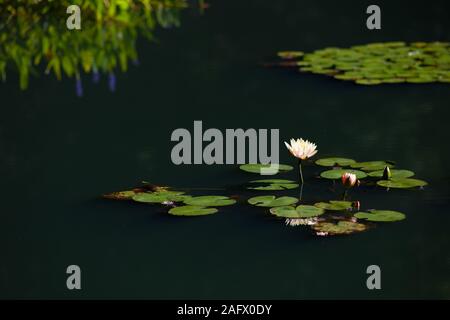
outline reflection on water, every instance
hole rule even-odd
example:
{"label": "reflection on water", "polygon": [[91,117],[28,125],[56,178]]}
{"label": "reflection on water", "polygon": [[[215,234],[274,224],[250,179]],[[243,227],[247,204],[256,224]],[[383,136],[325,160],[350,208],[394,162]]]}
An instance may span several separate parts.
{"label": "reflection on water", "polygon": [[42,69],[47,73],[53,73],[59,81],[63,76],[76,79],[76,92],[78,96],[83,96],[83,87],[81,81],[81,72],[92,74],[92,82],[99,82],[101,73],[108,75],[108,84],[111,91],[115,91],[116,83],[115,70],[127,71],[129,61],[138,64],[138,55],[136,51],[137,36],[141,34],[151,41],[154,36],[154,30],[158,25],[164,28],[179,26],[179,12],[188,5],[185,0],[129,0],[123,1],[113,0],[105,1],[83,0],[74,2],[81,8],[81,31],[69,30],[66,26],[66,19],[70,16],[64,14],[68,6],[75,1],[0,0],[0,76],[5,81],[8,68],[19,72],[21,89],[27,89],[30,75],[39,73]]}

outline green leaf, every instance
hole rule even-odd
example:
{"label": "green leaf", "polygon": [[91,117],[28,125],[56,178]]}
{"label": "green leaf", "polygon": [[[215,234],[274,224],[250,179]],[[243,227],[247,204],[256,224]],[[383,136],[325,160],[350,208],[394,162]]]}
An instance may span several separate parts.
{"label": "green leaf", "polygon": [[236,203],[236,201],[225,196],[199,196],[195,197],[191,197],[185,200],[184,203],[188,205],[197,206],[201,206],[205,207],[214,206],[214,207],[221,206],[225,206],[232,205]]}
{"label": "green leaf", "polygon": [[[253,190],[258,190],[262,191],[267,190],[283,190],[294,189],[298,187],[299,185],[293,181],[289,180],[279,179],[267,179],[263,180],[258,180],[252,181],[249,183],[259,184],[263,184],[262,186],[250,187],[246,188],[248,189]],[[264,185],[267,184],[269,185]]]}
{"label": "green leaf", "polygon": [[[391,175],[391,179],[395,179],[408,178],[414,176],[414,172],[407,170],[392,169],[390,170],[392,177]],[[375,171],[368,173],[368,176],[372,177],[381,178],[383,177],[383,174],[384,170],[378,170],[376,171]]]}
{"label": "green leaf", "polygon": [[394,165],[391,163],[389,163],[385,161],[369,161],[365,162],[359,162],[349,165],[353,168],[357,168],[365,171],[380,170],[384,169],[387,166],[391,168]]}
{"label": "green leaf", "polygon": [[357,162],[355,160],[346,158],[323,158],[318,160],[315,163],[318,165],[327,167],[340,166],[345,167]]}
{"label": "green leaf", "polygon": [[346,201],[331,201],[328,203],[324,202],[320,202],[313,205],[317,207],[325,210],[334,211],[340,211],[347,210],[352,208],[352,202]]}
{"label": "green leaf", "polygon": [[268,169],[272,167],[270,166],[275,166],[275,164],[245,164],[240,166],[240,169],[247,172],[261,174],[263,168],[265,174],[269,174],[271,175],[276,174],[279,172],[285,172],[293,170],[293,167],[289,165],[279,164],[278,166],[278,170]]}
{"label": "green leaf", "polygon": [[160,191],[162,192],[158,192],[146,193],[148,192],[139,193],[133,196],[132,199],[137,202],[148,203],[162,203],[167,201],[170,202],[179,202],[184,201],[192,197],[184,195],[183,196],[184,192],[172,191]]}
{"label": "green leaf", "polygon": [[398,178],[400,179],[382,180],[381,180],[376,183],[380,186],[388,188],[407,188],[422,187],[427,185],[428,183],[422,180],[406,178]]}
{"label": "green leaf", "polygon": [[263,196],[253,197],[249,199],[248,198],[248,203],[256,206],[265,207],[269,207],[286,206],[297,203],[298,199],[293,197],[289,197],[287,196],[276,198],[276,196],[270,195],[268,196]]}
{"label": "green leaf", "polygon": [[208,215],[213,214],[218,212],[219,211],[215,208],[207,208],[200,206],[196,206],[189,205],[185,206],[181,206],[172,208],[169,210],[169,214],[177,216],[197,216]]}
{"label": "green leaf", "polygon": [[341,179],[342,175],[345,173],[350,173],[355,174],[358,179],[362,179],[368,176],[367,175],[366,173],[362,171],[349,169],[335,169],[333,170],[328,170],[321,173],[320,175],[322,178],[331,179]]}
{"label": "green leaf", "polygon": [[306,218],[315,217],[321,215],[325,212],[323,209],[314,206],[308,205],[300,205],[295,208],[292,206],[286,206],[274,207],[269,210],[274,215],[279,217],[292,218]]}
{"label": "green leaf", "polygon": [[369,221],[378,222],[389,222],[398,221],[402,220],[406,218],[404,214],[400,212],[396,211],[384,210],[369,210],[369,213],[365,212],[359,212],[354,215],[356,218],[360,219],[364,219]]}

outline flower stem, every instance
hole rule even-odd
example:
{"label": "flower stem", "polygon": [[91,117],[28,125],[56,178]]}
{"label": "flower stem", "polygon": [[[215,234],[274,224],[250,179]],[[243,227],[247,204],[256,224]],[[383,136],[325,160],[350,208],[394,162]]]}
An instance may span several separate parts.
{"label": "flower stem", "polygon": [[299,170],[299,176],[302,186],[304,183],[304,182],[302,170],[301,160],[300,158],[298,162]]}
{"label": "flower stem", "polygon": [[345,189],[343,197],[344,202],[345,201],[347,197],[348,191],[348,189]]}

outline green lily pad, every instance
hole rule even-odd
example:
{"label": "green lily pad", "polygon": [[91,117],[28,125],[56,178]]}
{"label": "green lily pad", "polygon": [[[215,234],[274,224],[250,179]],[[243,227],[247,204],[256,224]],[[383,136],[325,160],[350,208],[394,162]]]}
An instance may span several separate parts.
{"label": "green lily pad", "polygon": [[300,185],[296,184],[271,184],[266,186],[252,187],[251,187],[246,188],[252,190],[267,191],[278,191],[283,190],[294,189],[298,187]]}
{"label": "green lily pad", "polygon": [[258,180],[252,181],[249,183],[254,183],[265,184],[261,186],[252,187],[248,187],[247,189],[264,191],[267,190],[271,191],[270,190],[274,191],[279,190],[283,190],[294,189],[298,187],[300,185],[290,180],[278,179],[268,179],[264,180]]}
{"label": "green lily pad", "polygon": [[321,173],[320,175],[322,178],[331,179],[341,179],[342,175],[345,173],[351,173],[356,175],[357,179],[362,179],[368,176],[367,175],[366,173],[362,171],[350,169],[335,169],[333,170],[328,170]]}
{"label": "green lily pad", "polygon": [[256,206],[265,207],[269,207],[286,206],[297,203],[299,199],[292,197],[285,196],[277,198],[275,197],[277,196],[270,195],[268,196],[259,196],[248,199],[248,203]]}
{"label": "green lily pad", "polygon": [[296,207],[290,206],[283,206],[271,208],[270,211],[273,215],[280,217],[289,218],[305,218],[316,217],[323,214],[326,210],[309,205],[300,205]]}
{"label": "green lily pad", "polygon": [[224,196],[199,196],[195,197],[191,197],[183,201],[186,205],[197,206],[209,207],[226,206],[235,204],[237,202],[234,200]]}
{"label": "green lily pad", "polygon": [[390,188],[407,188],[422,187],[427,185],[428,183],[422,180],[407,178],[400,178],[402,179],[381,180],[377,182],[378,185],[383,187]]}
{"label": "green lily pad", "polygon": [[347,210],[352,208],[352,202],[346,201],[331,201],[328,203],[324,202],[320,202],[313,205],[317,207],[325,210],[334,211],[340,211]]}
{"label": "green lily pad", "polygon": [[[390,172],[392,176],[390,177],[393,179],[397,179],[408,178],[414,176],[414,172],[407,170],[392,169]],[[375,171],[368,173],[368,176],[372,177],[381,178],[383,177],[383,174],[384,170],[378,170],[376,171]]]}
{"label": "green lily pad", "polygon": [[372,43],[365,45],[359,45],[348,48],[325,48],[309,53],[297,53],[287,51],[279,54],[280,57],[290,59],[297,64],[302,72],[309,72],[331,76],[337,79],[347,81],[351,80],[360,85],[377,85],[387,83],[412,83],[449,82],[450,58],[450,45],[446,42],[439,42],[421,43],[419,46],[413,43],[409,44],[402,42],[386,42],[384,43]]}
{"label": "green lily pad", "polygon": [[278,165],[278,169],[277,171],[270,169],[272,171],[268,171],[269,168],[271,168],[271,164],[245,164],[238,167],[242,170],[247,172],[261,174],[261,170],[265,168],[265,174],[269,174],[273,175],[278,173],[279,172],[287,172],[293,170],[293,167],[289,165],[280,164]]}
{"label": "green lily pad", "polygon": [[365,212],[359,212],[354,215],[356,218],[360,219],[364,219],[369,221],[378,222],[388,222],[399,221],[404,219],[407,217],[402,213],[397,211],[383,210],[369,210],[369,213]]}
{"label": "green lily pad", "polygon": [[345,167],[357,162],[355,160],[346,158],[321,158],[323,159],[318,159],[315,163],[318,165],[327,167],[340,166]]}
{"label": "green lily pad", "polygon": [[169,210],[169,214],[177,216],[198,216],[214,214],[215,213],[219,211],[215,208],[208,208],[200,206],[196,206],[189,205],[185,206],[181,206],[172,208]]}
{"label": "green lily pad", "polygon": [[365,162],[359,162],[349,165],[353,168],[362,169],[360,170],[369,171],[381,170],[383,169],[387,166],[391,168],[393,165],[394,164],[384,161],[369,161]]}
{"label": "green lily pad", "polygon": [[317,235],[327,236],[336,235],[345,235],[364,231],[368,228],[365,224],[349,221],[339,221],[338,223],[326,222],[319,222],[316,224],[312,225],[312,229],[315,231]]}
{"label": "green lily pad", "polygon": [[137,202],[148,203],[161,203],[169,201],[170,202],[180,202],[190,198],[190,196],[184,195],[184,192],[172,191],[162,191],[160,192],[145,193],[141,193],[135,194],[132,198],[133,200]]}

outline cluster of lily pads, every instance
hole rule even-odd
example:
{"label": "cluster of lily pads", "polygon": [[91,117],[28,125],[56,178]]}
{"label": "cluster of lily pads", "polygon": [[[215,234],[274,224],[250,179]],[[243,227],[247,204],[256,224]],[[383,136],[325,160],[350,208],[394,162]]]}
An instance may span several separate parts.
{"label": "cluster of lily pads", "polygon": [[[372,227],[378,222],[393,222],[405,219],[405,214],[397,211],[381,209],[371,209],[361,210],[361,205],[359,201],[350,201],[343,199],[310,203],[304,201],[300,198],[281,194],[274,195],[262,194],[248,198],[246,202],[254,207],[267,208],[267,212],[275,217],[283,219],[288,226],[309,226],[317,236],[325,236],[351,234],[364,231]],[[393,161],[374,161],[358,162],[352,159],[344,158],[323,158],[314,162],[320,168],[324,168],[317,178],[318,180],[329,179],[334,181],[340,179],[346,174],[354,174],[358,180],[358,185],[379,188],[412,188],[426,186],[427,182],[413,178],[414,172],[403,169],[397,169]],[[130,200],[141,203],[165,205],[168,209],[168,214],[176,216],[203,216],[217,213],[219,207],[233,205],[237,203],[236,199],[221,195],[211,195],[195,196],[189,195],[182,191],[172,190],[167,187],[156,186],[146,183],[142,186],[131,190],[110,193],[103,196],[107,199]],[[281,192],[299,188],[300,184],[294,181],[285,179],[261,179],[257,180],[250,180],[246,187],[250,192],[261,193],[267,191],[276,191]],[[260,164],[246,164],[239,167],[246,172],[259,175],[263,167],[267,169],[268,165]],[[295,168],[288,165],[279,165],[279,173],[285,173],[291,171]]]}
{"label": "cluster of lily pads", "polygon": [[365,85],[376,85],[384,83],[428,83],[435,82],[450,83],[450,42],[416,42],[408,44],[404,42],[384,42],[353,46],[349,48],[338,48],[332,47],[319,50],[309,53],[298,51],[287,51],[279,52],[278,56],[289,61],[289,63],[284,63],[280,65],[299,67],[300,71],[328,75],[340,80],[353,81],[358,84]]}

